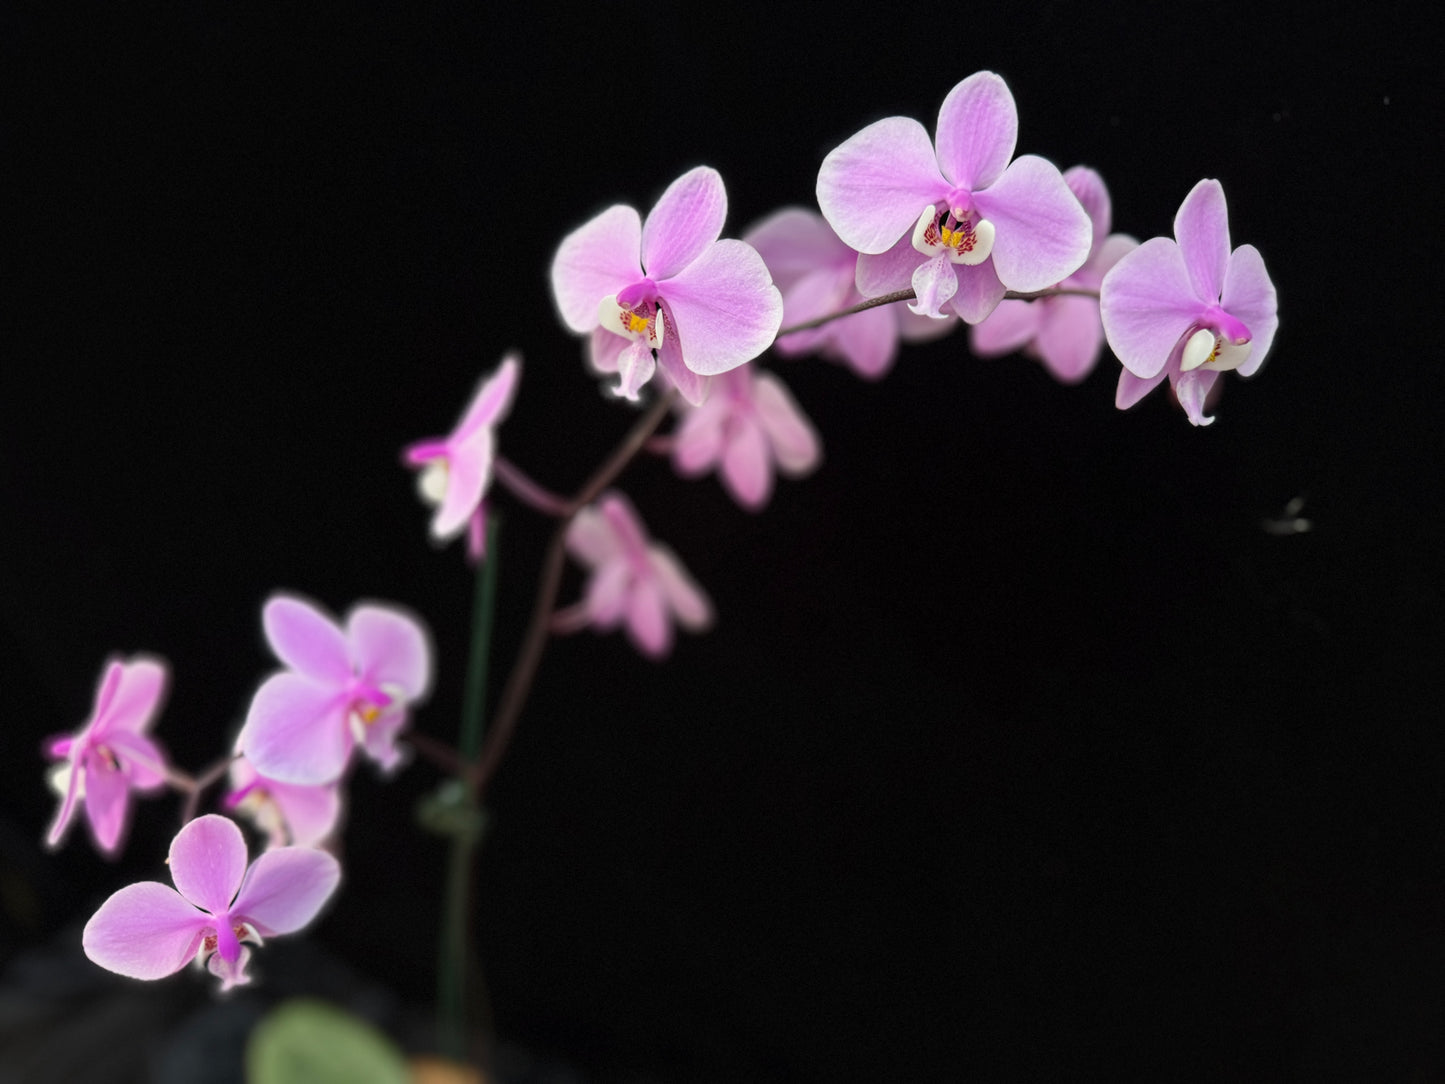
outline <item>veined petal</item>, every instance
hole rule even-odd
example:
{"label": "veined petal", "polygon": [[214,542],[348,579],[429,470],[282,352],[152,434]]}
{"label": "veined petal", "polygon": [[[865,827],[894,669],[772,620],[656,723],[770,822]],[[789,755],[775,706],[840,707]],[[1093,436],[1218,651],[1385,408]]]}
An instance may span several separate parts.
{"label": "veined petal", "polygon": [[954,311],[966,322],[972,324],[977,323],[989,316],[1003,299],[1006,291],[994,269],[994,261],[989,259],[978,265],[953,265],[958,283],[958,289],[952,300]]}
{"label": "veined petal", "polygon": [[196,906],[215,915],[225,915],[247,871],[247,848],[243,835],[234,821],[216,814],[207,814],[190,821],[178,832],[170,847],[168,862],[171,877],[182,896]]}
{"label": "veined petal", "polygon": [[855,273],[855,284],[860,294],[865,298],[877,297],[911,287],[913,272],[928,258],[912,246],[910,233],[884,252],[876,254],[863,254],[858,257]]}
{"label": "veined petal", "polygon": [[1043,289],[1062,281],[1082,266],[1089,255],[1093,236],[1089,217],[1053,163],[1029,154],[1016,159],[991,188],[975,194],[975,207],[997,229],[991,256],[997,276],[1007,289],[1026,292]]}
{"label": "veined petal", "polygon": [[138,979],[158,979],[179,971],[197,954],[206,927],[214,923],[212,917],[200,912],[170,887],[157,882],[140,882],[123,888],[108,898],[86,924],[82,936],[83,949],[92,962],[121,975]]}
{"label": "veined petal", "polygon": [[672,182],[647,217],[641,236],[641,258],[646,274],[655,280],[670,278],[695,260],[720,235],[727,211],[727,199],[724,184],[717,170],[700,165]]}
{"label": "veined petal", "polygon": [[396,685],[405,691],[407,700],[416,700],[428,691],[431,678],[431,651],[426,632],[417,620],[395,608],[372,605],[356,606],[348,618],[347,635],[351,655],[362,677],[377,685]]}
{"label": "veined petal", "polygon": [[1218,180],[1206,179],[1198,182],[1186,197],[1176,214],[1174,230],[1195,297],[1206,302],[1213,302],[1220,298],[1230,249],[1230,240],[1226,202],[1222,188]]}
{"label": "veined petal", "polygon": [[350,677],[350,666],[345,639],[340,629],[320,609],[301,598],[280,595],[271,597],[263,608],[263,625],[268,642],[280,660],[292,669],[316,681],[341,682]]}
{"label": "veined petal", "polygon": [[626,348],[619,354],[617,358],[619,382],[613,390],[616,395],[630,401],[638,401],[640,388],[651,380],[656,371],[657,363],[652,351],[645,341],[635,340],[626,344]]}
{"label": "veined petal", "polygon": [[764,433],[756,419],[743,416],[735,419],[733,429],[723,448],[721,473],[725,486],[736,501],[747,510],[756,511],[764,506],[771,494],[773,481],[767,441]]}
{"label": "veined petal", "polygon": [[821,460],[821,444],[818,434],[782,381],[773,373],[761,372],[756,375],[753,387],[753,402],[758,419],[770,442],[773,454],[783,472],[794,477],[813,471]]}
{"label": "veined petal", "polygon": [[693,631],[701,631],[711,626],[714,618],[712,604],[704,591],[687,571],[671,549],[663,545],[654,545],[649,551],[649,561],[670,609],[683,627]]}
{"label": "veined petal", "polygon": [[1091,168],[1080,165],[1072,167],[1063,173],[1064,181],[1083,207],[1092,224],[1093,238],[1093,250],[1096,251],[1108,235],[1112,225],[1112,211],[1110,197],[1101,175]]}
{"label": "veined petal", "polygon": [[107,733],[117,730],[139,733],[149,728],[154,721],[167,684],[167,671],[165,663],[157,659],[136,658],[120,666],[121,672],[107,703],[103,719],[99,719],[91,734]]}
{"label": "veined petal", "polygon": [[84,776],[85,788],[84,808],[97,845],[102,852],[108,855],[114,855],[126,825],[126,818],[129,806],[129,789],[124,774],[99,763],[98,758],[91,757]]}
{"label": "veined petal", "polygon": [[982,71],[965,78],[950,91],[940,109],[936,131],[937,161],[945,178],[954,185],[972,190],[984,189],[995,182],[1008,166],[1016,145],[1018,121],[1015,101],[1003,79],[993,72]]}
{"label": "veined petal", "polygon": [[765,262],[776,286],[786,295],[790,286],[802,277],[856,256],[838,237],[818,213],[798,207],[789,207],[776,212],[756,224],[743,235],[742,240],[754,248]]}
{"label": "veined petal", "polygon": [[1145,379],[1161,374],[1171,353],[1202,308],[1193,291],[1178,244],[1168,238],[1154,237],[1126,255],[1106,274],[1101,285],[1100,313],[1108,343],[1125,368]]}
{"label": "veined petal", "polygon": [[470,435],[483,428],[494,426],[505,417],[513,399],[520,371],[520,360],[516,354],[505,356],[498,369],[483,380],[452,436],[453,443],[464,443]]}
{"label": "veined petal", "polygon": [[283,672],[271,676],[259,687],[251,703],[239,740],[247,757],[262,775],[285,782],[314,785],[331,782],[341,775],[352,747],[343,692],[332,685],[320,684],[295,673]]}
{"label": "veined petal", "polygon": [[1116,391],[1116,408],[1123,410],[1132,407],[1157,386],[1164,381],[1166,374],[1162,371],[1148,378],[1137,376],[1128,369],[1122,369]]}
{"label": "veined petal", "polygon": [[820,167],[816,194],[822,214],[839,237],[850,247],[862,252],[881,253],[910,232],[924,206],[940,201],[949,191],[925,128],[912,118],[890,117],[869,125],[828,154]]}
{"label": "veined petal", "polygon": [[714,375],[731,369],[757,356],[771,344],[782,321],[782,299],[757,251],[740,241],[727,239],[714,243],[678,274],[659,285],[659,293],[665,300],[669,334],[676,338],[687,368],[700,375]]}
{"label": "veined petal", "polygon": [[955,265],[942,253],[925,261],[914,270],[911,281],[917,299],[907,303],[908,310],[916,314],[939,319],[947,318],[941,307],[949,302],[958,289],[958,278],[954,270]]}
{"label": "veined petal", "polygon": [[1039,356],[1051,373],[1060,381],[1067,384],[1077,383],[1086,377],[1097,361],[1104,338],[1096,299],[1080,296],[1049,297],[1035,343]]}
{"label": "veined petal", "polygon": [[[710,377],[697,373],[687,365],[683,357],[681,344],[677,334],[668,334],[657,352],[657,365],[686,402],[694,406],[700,405],[707,401],[711,382]],[[669,305],[664,300],[662,307],[670,328],[676,327]]]}
{"label": "veined petal", "polygon": [[1219,371],[1202,369],[1197,369],[1171,378],[1176,397],[1191,423],[1197,426],[1208,426],[1215,420],[1214,416],[1204,414],[1207,398],[1219,375]]}
{"label": "veined petal", "polygon": [[554,295],[564,322],[575,333],[585,333],[597,325],[597,306],[602,299],[617,294],[643,277],[640,265],[641,221],[635,209],[621,204],[612,206],[564,238],[552,263],[551,280]]}
{"label": "veined petal", "polygon": [[1038,303],[1007,299],[1000,302],[989,316],[970,328],[970,346],[973,352],[982,357],[1001,356],[1021,349],[1037,335],[1042,315],[1042,308]]}
{"label": "veined petal", "polygon": [[252,864],[230,910],[234,919],[250,922],[263,937],[295,932],[311,922],[339,884],[341,870],[337,859],[325,851],[301,847],[286,847],[266,851]]}
{"label": "veined petal", "polygon": [[673,632],[661,586],[654,579],[642,579],[635,584],[627,602],[627,629],[629,637],[637,648],[651,658],[660,659],[668,654],[672,646]]}
{"label": "veined petal", "polygon": [[1261,366],[1269,350],[1278,327],[1276,290],[1265,268],[1262,257],[1253,245],[1242,245],[1230,255],[1224,277],[1221,304],[1225,311],[1243,321],[1251,332],[1250,354],[1246,362],[1236,370],[1241,377],[1250,377]]}

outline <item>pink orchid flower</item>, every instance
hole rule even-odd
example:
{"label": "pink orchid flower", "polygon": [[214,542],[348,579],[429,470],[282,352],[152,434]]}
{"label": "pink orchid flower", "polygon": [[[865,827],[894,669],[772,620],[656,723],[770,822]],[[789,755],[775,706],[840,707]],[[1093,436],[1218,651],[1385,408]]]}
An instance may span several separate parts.
{"label": "pink orchid flower", "polygon": [[240,829],[225,817],[212,814],[196,818],[181,829],[171,844],[167,866],[176,888],[152,880],[129,885],[107,899],[83,929],[82,944],[87,957],[100,966],[130,978],[154,980],[176,973],[192,960],[204,958],[211,973],[221,978],[223,991],[250,981],[246,969],[251,950],[241,942],[261,943],[262,938],[296,932],[312,921],[340,882],[340,866],[336,859],[325,851],[296,847],[269,850],[248,866],[247,848]]}
{"label": "pink orchid flower", "polygon": [[946,303],[969,324],[984,320],[1008,291],[1029,292],[1049,287],[1076,271],[1089,253],[1091,237],[1089,218],[1052,163],[1028,154],[1012,160],[1019,125],[1014,100],[1003,80],[992,72],[977,72],[956,85],[943,101],[933,142],[921,124],[911,118],[889,117],[868,126],[831,152],[822,162],[816,193],[823,215],[846,243],[860,252],[856,285],[865,296],[876,296],[913,286],[917,300],[909,305],[917,313],[943,319]]}
{"label": "pink orchid flower", "polygon": [[341,814],[340,782],[310,786],[287,783],[267,778],[259,773],[247,758],[242,756],[232,761],[230,768],[230,789],[223,802],[223,808],[244,815],[268,836],[268,846],[272,848],[286,846],[321,847],[335,830]]}
{"label": "pink orchid flower", "polygon": [[634,645],[643,653],[657,660],[669,654],[673,639],[672,620],[693,632],[704,631],[714,620],[710,601],[669,548],[649,541],[647,533],[630,501],[616,491],[604,494],[595,505],[580,510],[569,528],[566,542],[570,554],[593,571],[584,592],[583,610],[588,621],[600,630],[609,630],[624,623]]}
{"label": "pink orchid flower", "polygon": [[[783,299],[783,327],[790,327],[851,308],[865,299],[856,287],[857,252],[844,243],[818,213],[800,208],[784,208],[755,225],[742,237],[762,256]],[[878,306],[831,321],[819,327],[780,336],[774,346],[778,353],[790,357],[816,353],[843,362],[865,379],[880,379],[893,365],[900,340],[916,342],[938,338],[952,330],[956,323],[917,315],[898,305]]]}
{"label": "pink orchid flower", "polygon": [[673,462],[679,473],[693,478],[717,467],[725,488],[741,506],[753,512],[763,508],[772,494],[774,465],[788,477],[800,477],[814,470],[822,459],[818,434],[778,377],[749,364],[719,376],[711,395],[702,406],[686,407],[673,442]]}
{"label": "pink orchid flower", "polygon": [[552,287],[563,320],[572,331],[590,335],[590,360],[596,371],[619,374],[618,394],[633,401],[660,364],[687,401],[700,404],[707,395],[707,377],[731,370],[757,356],[770,345],[780,325],[783,303],[760,256],[743,241],[719,238],[728,206],[721,176],[709,167],[697,167],[671,183],[644,222],[633,207],[616,204],[565,237],[550,267]]}
{"label": "pink orchid flower", "polygon": [[83,802],[94,841],[103,854],[113,855],[118,849],[127,821],[131,791],[155,791],[166,784],[165,756],[157,743],[146,735],[156,716],[167,684],[167,666],[159,660],[137,657],[126,663],[111,660],[104,669],[90,718],[76,735],[51,737],[45,745],[48,755],[65,759],[51,777],[63,800],[45,841],[54,849],[63,838],[75,812],[77,802]]}
{"label": "pink orchid flower", "polygon": [[419,470],[418,486],[422,499],[438,509],[430,527],[434,540],[445,543],[468,529],[470,548],[474,557],[480,556],[484,527],[484,498],[490,485],[495,451],[495,427],[504,419],[511,405],[520,369],[520,358],[509,354],[494,373],[484,379],[456,428],[448,437],[430,439],[413,444],[403,451],[404,463]]}
{"label": "pink orchid flower", "polygon": [[[979,356],[995,356],[1020,351],[1041,361],[1055,378],[1066,385],[1081,382],[1094,367],[1105,343],[1097,298],[1078,295],[1062,295],[1031,301],[1005,300],[985,319],[971,328],[971,348]],[[1065,172],[1064,180],[1088,213],[1093,226],[1093,245],[1081,269],[1055,285],[1064,288],[1098,291],[1104,275],[1127,253],[1138,246],[1138,240],[1123,234],[1110,234],[1111,202],[1102,178],[1092,169],[1078,165]]]}
{"label": "pink orchid flower", "polygon": [[396,740],[408,717],[408,707],[428,692],[431,675],[431,651],[425,631],[415,619],[393,607],[360,604],[349,613],[344,630],[312,603],[285,595],[272,597],[263,608],[263,623],[269,645],[289,668],[270,676],[255,693],[237,743],[259,774],[280,782],[307,785],[329,784],[341,776],[357,743],[387,771],[401,762]]}
{"label": "pink orchid flower", "polygon": [[1226,201],[1218,180],[1198,181],[1178,210],[1174,225],[1175,239],[1154,237],[1123,257],[1102,280],[1100,310],[1107,341],[1124,366],[1115,397],[1120,410],[1132,406],[1167,377],[1190,422],[1207,426],[1215,419],[1205,414],[1209,394],[1221,372],[1233,369],[1248,378],[1262,366],[1278,326],[1276,292],[1259,252],[1249,244],[1231,250]]}

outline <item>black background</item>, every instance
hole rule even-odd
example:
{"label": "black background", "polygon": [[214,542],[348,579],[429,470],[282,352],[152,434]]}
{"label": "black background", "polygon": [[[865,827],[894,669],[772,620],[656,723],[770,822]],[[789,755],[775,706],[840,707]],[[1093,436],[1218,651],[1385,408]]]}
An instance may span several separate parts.
{"label": "black background", "polygon": [[[983,67],[1006,77],[1020,107],[1020,151],[1101,170],[1122,232],[1167,235],[1180,200],[1205,175],[1224,183],[1234,242],[1259,246],[1280,293],[1281,332],[1254,381],[1229,378],[1214,427],[1195,431],[1159,392],[1128,414],[1113,410],[1114,361],[1072,389],[1023,358],[972,359],[963,333],[909,350],[877,385],[821,361],[774,362],[825,439],[826,464],[755,517],[736,508],[713,479],[680,481],[664,459],[638,462],[623,486],[715,599],[719,625],[653,665],[616,635],[555,641],[490,799],[475,922],[499,1035],[603,1081],[1117,1078],[1445,1080],[1445,832],[1442,828],[1439,343],[1439,75],[1411,14],[1244,5],[999,5],[846,15],[818,8],[594,6],[585,16],[415,5],[336,18],[198,2],[161,13],[0,13],[0,158],[7,235],[0,253],[0,479],[4,960],[65,943],[104,897],[129,880],[160,877],[177,803],[143,802],[124,858],[104,864],[79,833],[54,857],[37,848],[53,809],[37,747],[85,718],[104,658],[144,650],[171,660],[174,685],[158,730],[179,764],[198,769],[225,748],[271,658],[259,633],[260,603],[282,587],[344,612],[359,597],[406,603],[434,630],[441,681],[415,726],[448,741],[456,734],[470,586],[459,549],[432,550],[400,447],[449,429],[481,374],[517,348],[526,364],[501,451],[555,489],[575,488],[632,420],[600,391],[552,307],[545,273],[560,236],[614,201],[646,209],[675,176],[706,162],[728,183],[730,237],[782,204],[810,204],[821,157],[870,120],[903,113],[931,127],[947,90]],[[359,772],[345,844],[347,884],[313,939],[418,1013],[431,999],[444,844],[413,827],[412,805],[438,778],[419,762],[389,785]],[[496,667],[511,665],[550,525],[505,497]],[[1314,531],[1280,538],[1260,526],[1300,494]],[[208,984],[171,979],[199,1007]]]}

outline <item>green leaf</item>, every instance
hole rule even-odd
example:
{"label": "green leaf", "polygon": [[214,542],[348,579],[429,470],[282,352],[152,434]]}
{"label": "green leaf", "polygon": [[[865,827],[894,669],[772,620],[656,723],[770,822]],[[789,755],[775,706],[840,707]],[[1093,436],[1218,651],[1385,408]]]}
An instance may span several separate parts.
{"label": "green leaf", "polygon": [[247,1084],[407,1084],[410,1074],[399,1049],[385,1036],[363,1020],[321,1000],[299,998],[286,1001],[270,1013],[255,1028],[246,1047]]}

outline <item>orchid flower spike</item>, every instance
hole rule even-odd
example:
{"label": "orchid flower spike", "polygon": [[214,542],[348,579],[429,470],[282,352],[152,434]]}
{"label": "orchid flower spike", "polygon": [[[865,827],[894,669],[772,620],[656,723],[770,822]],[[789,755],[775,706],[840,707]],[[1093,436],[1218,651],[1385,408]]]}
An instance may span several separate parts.
{"label": "orchid flower spike", "polygon": [[430,527],[433,538],[439,542],[449,541],[471,527],[470,538],[484,538],[484,499],[491,481],[495,450],[495,429],[510,409],[520,370],[519,356],[506,355],[498,369],[483,380],[456,428],[449,436],[422,441],[409,446],[403,453],[404,463],[419,470],[418,487],[422,499],[438,509]]}
{"label": "orchid flower spike", "polygon": [[342,776],[356,744],[388,771],[401,762],[396,740],[408,717],[408,707],[427,693],[431,682],[432,654],[427,635],[418,620],[394,607],[371,604],[354,607],[342,629],[316,606],[298,597],[272,596],[263,609],[263,623],[268,643],[288,668],[269,677],[256,691],[237,743],[258,773],[274,781],[305,785],[327,784]]}
{"label": "orchid flower spike", "polygon": [[193,959],[205,962],[210,972],[221,979],[223,991],[250,982],[246,970],[251,951],[242,942],[261,944],[262,938],[296,932],[311,922],[340,882],[340,865],[331,854],[315,849],[288,847],[268,851],[248,866],[247,848],[240,829],[226,817],[210,814],[186,823],[171,843],[167,866],[176,888],[152,880],[129,885],[108,898],[83,929],[82,944],[87,957],[100,966],[127,977],[151,980],[173,975]]}
{"label": "orchid flower spike", "polygon": [[621,494],[611,490],[575,516],[565,537],[569,553],[593,571],[584,591],[584,607],[588,621],[603,632],[624,623],[630,638],[641,653],[658,660],[671,651],[674,619],[685,628],[698,633],[710,627],[713,617],[711,602],[668,547],[651,542],[632,504]]}
{"label": "orchid flower spike", "polygon": [[1221,372],[1233,369],[1242,377],[1252,376],[1264,362],[1278,326],[1276,292],[1259,252],[1249,244],[1231,250],[1226,201],[1220,182],[1208,179],[1197,182],[1175,215],[1174,238],[1154,237],[1123,257],[1103,279],[1099,308],[1108,342],[1124,366],[1115,397],[1120,410],[1132,406],[1167,377],[1190,422],[1208,426],[1214,418],[1204,414],[1206,398]]}
{"label": "orchid flower spike", "polygon": [[718,240],[728,208],[722,177],[710,167],[697,167],[671,183],[644,222],[633,207],[616,204],[564,237],[551,266],[551,284],[563,321],[573,332],[590,335],[590,360],[595,371],[618,374],[617,394],[633,401],[660,364],[686,400],[699,405],[707,395],[707,377],[731,370],[759,355],[774,339],[782,318],[782,300],[757,252],[740,240]]}
{"label": "orchid flower spike", "polygon": [[126,826],[131,791],[146,792],[164,787],[167,777],[165,757],[159,745],[146,734],[156,718],[167,683],[167,668],[162,660],[138,657],[127,662],[109,661],[103,671],[90,718],[76,734],[52,737],[44,746],[50,756],[64,759],[50,779],[63,798],[45,842],[53,849],[61,843],[78,804],[82,802],[96,846],[107,856],[116,854]]}
{"label": "orchid flower spike", "polygon": [[[1074,295],[1052,296],[1031,301],[1003,300],[989,317],[971,328],[971,348],[978,356],[995,356],[1020,351],[1041,361],[1057,380],[1068,385],[1082,381],[1094,367],[1105,343],[1097,297]],[[1104,275],[1127,253],[1138,247],[1138,240],[1123,234],[1109,234],[1112,204],[1101,176],[1092,169],[1078,165],[1065,172],[1064,179],[1089,214],[1093,229],[1093,243],[1084,265],[1056,285],[1060,287],[1098,292]]]}
{"label": "orchid flower spike", "polygon": [[1031,292],[1052,286],[1077,270],[1090,252],[1090,220],[1053,164],[1036,156],[1013,157],[1019,123],[1014,100],[1001,76],[981,71],[956,84],[942,104],[933,141],[918,121],[903,117],[884,118],[857,133],[825,157],[816,185],[819,207],[840,238],[862,254],[857,269],[857,286],[865,296],[876,296],[913,286],[917,300],[909,305],[914,312],[942,319],[945,304],[970,324],[984,320],[1008,291]]}
{"label": "orchid flower spike", "polygon": [[287,846],[322,847],[336,829],[341,813],[340,781],[318,785],[302,785],[280,782],[261,775],[246,757],[238,756],[230,765],[230,788],[223,802],[223,808],[243,815],[268,836],[268,848]]}
{"label": "orchid flower spike", "polygon": [[686,407],[673,441],[673,466],[684,476],[696,477],[717,466],[725,488],[741,506],[755,512],[767,504],[772,492],[774,466],[785,475],[799,478],[813,471],[822,459],[819,435],[778,377],[749,364],[718,377],[712,394],[702,406]]}
{"label": "orchid flower spike", "polygon": [[[783,298],[783,326],[788,327],[844,311],[865,300],[856,285],[857,252],[844,243],[817,212],[791,206],[774,213],[751,228],[743,237],[763,258]],[[865,379],[879,379],[893,366],[900,340],[916,342],[938,338],[955,328],[956,321],[931,320],[897,305],[880,305],[831,321],[819,327],[780,336],[774,347],[779,354],[791,357],[820,353],[824,357],[843,362]]]}

